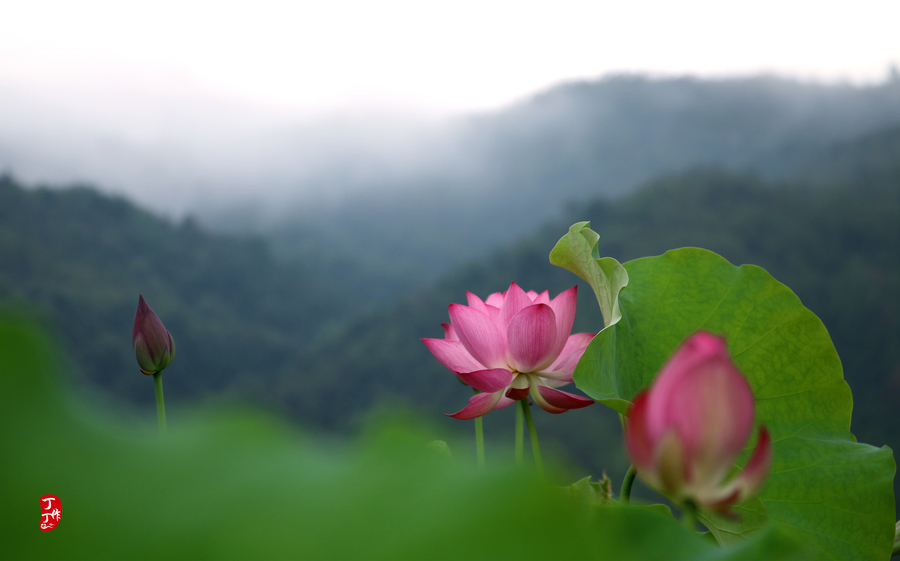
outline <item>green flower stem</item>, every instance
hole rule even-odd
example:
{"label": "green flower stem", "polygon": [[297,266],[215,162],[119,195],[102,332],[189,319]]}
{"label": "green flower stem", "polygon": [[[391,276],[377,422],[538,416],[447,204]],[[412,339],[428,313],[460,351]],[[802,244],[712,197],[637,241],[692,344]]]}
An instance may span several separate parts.
{"label": "green flower stem", "polygon": [[527,398],[520,401],[522,410],[529,432],[535,464],[538,473],[542,478],[544,475],[544,468],[537,435],[536,430],[530,410],[528,399]]}
{"label": "green flower stem", "polygon": [[682,522],[685,528],[691,532],[696,532],[696,505],[690,501],[686,501],[681,505],[682,513]]}
{"label": "green flower stem", "polygon": [[[484,439],[483,434],[483,417],[475,417],[475,424],[476,446],[477,463],[480,469],[484,469],[485,465]],[[475,394],[481,393],[473,388]]]}
{"label": "green flower stem", "polygon": [[524,462],[524,415],[521,407],[516,407],[515,410],[516,423],[515,442],[515,455],[517,464],[522,465]]}
{"label": "green flower stem", "polygon": [[620,494],[620,501],[623,505],[629,503],[631,491],[636,474],[636,469],[632,463],[627,471],[622,484]]}
{"label": "green flower stem", "polygon": [[153,374],[155,387],[157,410],[159,430],[161,436],[166,436],[167,432],[165,408],[163,393],[162,378],[162,372],[157,372]]}

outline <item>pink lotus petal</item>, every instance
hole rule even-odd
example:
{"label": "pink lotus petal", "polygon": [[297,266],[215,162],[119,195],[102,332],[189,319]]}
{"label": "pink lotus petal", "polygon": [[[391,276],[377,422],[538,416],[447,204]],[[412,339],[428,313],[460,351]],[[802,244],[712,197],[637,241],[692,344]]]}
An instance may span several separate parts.
{"label": "pink lotus petal", "polygon": [[504,408],[515,403],[516,401],[507,397],[502,397],[495,407],[494,406],[494,410]]}
{"label": "pink lotus petal", "polygon": [[577,302],[577,285],[561,293],[549,303],[555,314],[557,326],[557,340],[553,350],[554,358],[559,356],[567,342],[573,326]]}
{"label": "pink lotus petal", "polygon": [[625,439],[628,452],[637,469],[642,472],[651,472],[655,471],[653,463],[655,442],[650,436],[647,430],[647,420],[648,392],[644,390],[636,396],[628,413],[625,428]]}
{"label": "pink lotus petal", "polygon": [[461,342],[447,339],[439,339],[423,338],[421,340],[437,359],[447,368],[456,373],[484,370],[484,366],[473,358],[464,347]]}
{"label": "pink lotus petal", "polygon": [[466,407],[456,413],[445,415],[458,419],[472,419],[482,416],[492,410],[500,401],[502,397],[502,392],[484,393],[477,394],[470,398],[469,403]]}
{"label": "pink lotus petal", "polygon": [[444,330],[445,339],[459,341],[452,324],[447,323],[440,323]]}
{"label": "pink lotus petal", "polygon": [[573,353],[578,353],[579,358],[596,335],[593,333],[576,333],[568,336],[567,340],[560,353],[557,359],[548,370],[555,371],[560,369],[563,364],[569,361]]}
{"label": "pink lotus petal", "polygon": [[760,426],[757,444],[751,457],[743,471],[729,484],[724,487],[714,490],[710,496],[698,497],[704,507],[727,516],[731,506],[738,504],[757,493],[762,487],[770,468],[772,452],[771,445],[771,439],[765,427]]}
{"label": "pink lotus petal", "polygon": [[[466,292],[468,305],[472,308],[487,314],[496,324],[499,316],[499,305],[496,306],[487,304],[481,300],[478,296],[470,292]],[[502,303],[502,294],[499,300],[500,305]]]}
{"label": "pink lotus petal", "polygon": [[489,393],[497,392],[506,388],[512,381],[515,375],[507,369],[489,369],[465,373],[457,373],[457,376],[466,384],[482,392]]}
{"label": "pink lotus petal", "polygon": [[479,311],[486,313],[485,304],[478,296],[472,293],[467,291],[466,293],[468,306]]}
{"label": "pink lotus petal", "polygon": [[566,411],[569,409],[554,406],[547,401],[540,392],[538,384],[531,384],[529,394],[534,402],[536,404],[542,409],[553,414],[558,414]]}
{"label": "pink lotus petal", "polygon": [[526,293],[530,300],[533,302],[538,295],[538,293],[533,290],[530,290],[526,292]]}
{"label": "pink lotus petal", "polygon": [[499,325],[501,328],[508,326],[513,317],[523,309],[528,306],[532,306],[532,301],[522,289],[517,284],[513,282],[505,295],[500,311]]}
{"label": "pink lotus petal", "polygon": [[459,340],[472,357],[479,362],[486,368],[503,368],[507,366],[504,340],[493,321],[485,313],[457,304],[450,304],[449,309],[449,314]]}
{"label": "pink lotus petal", "polygon": [[545,386],[538,386],[538,390],[541,396],[551,405],[555,407],[567,409],[574,409],[586,407],[595,404],[594,400],[547,387]]}
{"label": "pink lotus petal", "polygon": [[766,428],[760,425],[757,445],[748,463],[741,474],[737,477],[741,490],[741,495],[742,499],[754,495],[761,489],[770,468],[772,455],[772,451],[771,438]]}
{"label": "pink lotus petal", "polygon": [[704,466],[704,472],[697,477],[713,477],[720,472],[727,471],[733,458],[742,450],[752,429],[754,406],[752,393],[745,379],[732,363],[723,339],[704,332],[698,332],[687,340],[663,368],[651,391],[648,420],[648,431],[655,440],[670,427],[677,427],[684,450],[694,466]]}
{"label": "pink lotus petal", "polygon": [[544,372],[540,372],[536,374],[540,385],[545,386],[552,388],[558,388],[572,383],[572,379],[566,380],[558,380],[551,378],[546,378]]}
{"label": "pink lotus petal", "polygon": [[517,371],[525,373],[533,372],[543,366],[549,365],[552,360],[551,352],[556,341],[556,320],[553,310],[546,304],[536,304],[524,308],[513,317],[509,324],[507,335],[510,356]]}
{"label": "pink lotus petal", "polygon": [[579,333],[570,336],[561,354],[553,364],[540,374],[545,377],[566,382],[572,382],[572,376],[577,365],[594,335],[590,333]]}
{"label": "pink lotus petal", "polygon": [[538,304],[550,304],[549,292],[550,291],[546,290],[537,295],[537,296],[533,301],[533,303]]}
{"label": "pink lotus petal", "polygon": [[504,293],[496,292],[498,293],[493,293],[485,300],[485,304],[491,306],[495,307],[499,310],[502,306],[504,298]]}
{"label": "pink lotus petal", "polygon": [[524,388],[510,388],[505,394],[506,397],[510,399],[515,401],[522,400],[527,398],[529,394],[529,388],[528,387]]}

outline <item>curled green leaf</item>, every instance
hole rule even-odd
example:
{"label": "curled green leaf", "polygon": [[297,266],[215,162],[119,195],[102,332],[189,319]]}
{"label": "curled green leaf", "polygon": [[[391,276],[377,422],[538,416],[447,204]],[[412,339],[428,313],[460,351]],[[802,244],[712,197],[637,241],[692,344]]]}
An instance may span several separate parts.
{"label": "curled green leaf", "polygon": [[599,235],[589,228],[590,222],[580,222],[571,226],[568,233],[560,239],[550,254],[550,262],[574,273],[589,283],[597,298],[604,320],[605,328],[618,322],[621,317],[618,301],[619,295],[629,282],[628,273],[618,261],[609,257],[599,257],[598,243]]}

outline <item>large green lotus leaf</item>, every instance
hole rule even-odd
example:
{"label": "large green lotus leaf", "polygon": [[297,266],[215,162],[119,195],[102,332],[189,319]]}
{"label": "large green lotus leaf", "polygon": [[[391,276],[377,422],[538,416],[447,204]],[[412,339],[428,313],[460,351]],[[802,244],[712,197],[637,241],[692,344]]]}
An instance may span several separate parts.
{"label": "large green lotus leaf", "polygon": [[[765,425],[773,437],[773,461],[769,478],[757,500],[749,501],[737,509],[741,520],[703,519],[722,545],[751,538],[770,520],[794,527],[833,559],[885,559],[890,556],[895,517],[892,484],[895,466],[891,450],[857,443],[850,431],[852,397],[837,354],[823,323],[785,286],[774,279],[763,269],[752,265],[734,266],[718,255],[702,249],[684,248],[623,264],[631,281],[620,297],[621,320],[599,332],[586,351],[573,376],[577,387],[593,398],[624,414],[636,393],[649,385],[670,355],[686,337],[701,328],[725,336],[733,358],[750,383],[757,401],[757,422]],[[755,441],[744,452],[745,459]]]}
{"label": "large green lotus leaf", "polygon": [[[411,426],[421,428],[422,423],[383,424],[341,454],[313,445],[283,424],[263,415],[244,412],[186,414],[183,405],[170,406],[169,436],[165,441],[108,417],[87,417],[62,395],[53,375],[52,352],[41,336],[27,325],[0,320],[0,522],[0,559],[411,559],[664,559],[690,561],[787,560],[816,558],[790,528],[769,528],[756,540],[725,549],[687,532],[669,516],[634,506],[593,508],[512,465],[495,465],[483,471],[448,458],[445,447],[431,444]],[[64,510],[59,526],[50,532],[40,532],[40,496],[57,494]]]}

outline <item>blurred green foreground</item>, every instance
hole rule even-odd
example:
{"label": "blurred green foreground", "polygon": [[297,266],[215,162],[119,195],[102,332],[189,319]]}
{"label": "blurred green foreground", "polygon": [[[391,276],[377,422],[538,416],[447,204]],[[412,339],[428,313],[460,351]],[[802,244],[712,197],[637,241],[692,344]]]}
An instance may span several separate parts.
{"label": "blurred green foreground", "polygon": [[[339,452],[308,443],[283,422],[245,412],[204,412],[172,426],[165,442],[141,427],[105,426],[84,416],[70,398],[64,396],[55,374],[54,351],[42,333],[27,321],[0,317],[0,559],[136,558],[167,559],[288,559],[580,559],[810,559],[786,530],[770,527],[758,540],[725,550],[697,535],[691,535],[672,518],[642,507],[591,507],[564,490],[541,484],[529,473],[508,465],[479,473],[464,460],[449,460],[426,447],[427,438],[406,425],[383,423],[358,442]],[[46,493],[60,496],[63,513],[59,526],[51,532],[39,531],[39,498]]]}

